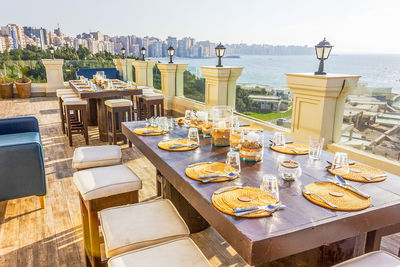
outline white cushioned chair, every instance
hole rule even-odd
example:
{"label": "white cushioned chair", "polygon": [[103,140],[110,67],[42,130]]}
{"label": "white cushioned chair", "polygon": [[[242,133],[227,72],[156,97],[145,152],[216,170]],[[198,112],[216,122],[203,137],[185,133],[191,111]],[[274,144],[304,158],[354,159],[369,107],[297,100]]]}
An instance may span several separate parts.
{"label": "white cushioned chair", "polygon": [[133,104],[131,100],[125,99],[109,99],[111,100],[107,100],[103,103],[107,106],[112,107],[121,107],[132,106]]}
{"label": "white cushioned chair", "polygon": [[73,180],[81,195],[84,200],[91,200],[134,191],[137,191],[143,187],[140,179],[131,169],[124,165],[115,165],[113,166],[99,167],[86,169],[75,172],[73,176]]}
{"label": "white cushioned chair", "polygon": [[400,258],[384,251],[374,251],[346,261],[336,265],[333,266],[338,267],[370,267],[368,266],[375,267],[399,267],[400,265]]}
{"label": "white cushioned chair", "polygon": [[99,218],[105,244],[105,250],[107,259],[125,252],[150,246],[182,237],[188,236],[190,232],[188,228],[176,209],[170,201],[165,199],[155,201],[117,207],[107,209],[99,211]]}
{"label": "white cushioned chair", "polygon": [[72,167],[76,169],[83,169],[95,167],[108,166],[112,165],[121,164],[122,160],[121,151],[120,147],[116,145],[107,145],[103,146],[96,146],[80,147],[75,149],[72,161]]}
{"label": "white cushioned chair", "polygon": [[159,244],[144,248],[125,253],[112,258],[108,262],[108,267],[125,267],[129,266],[142,267],[146,267],[150,266],[155,267],[210,267],[211,265],[193,241],[187,237],[177,239]]}

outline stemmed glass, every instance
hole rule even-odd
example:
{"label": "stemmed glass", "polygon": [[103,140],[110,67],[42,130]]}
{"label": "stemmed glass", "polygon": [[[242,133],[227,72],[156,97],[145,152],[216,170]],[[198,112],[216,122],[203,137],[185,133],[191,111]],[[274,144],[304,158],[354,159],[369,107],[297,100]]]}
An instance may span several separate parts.
{"label": "stemmed glass", "polygon": [[188,132],[187,143],[189,145],[190,145],[194,144],[199,145],[199,136],[198,129],[196,128],[190,128]]}
{"label": "stemmed glass", "polygon": [[[234,151],[229,151],[227,154],[226,161],[226,165],[224,170],[228,173],[233,172],[239,174],[241,170],[240,165],[240,157],[238,152]],[[231,170],[233,169],[234,171]]]}

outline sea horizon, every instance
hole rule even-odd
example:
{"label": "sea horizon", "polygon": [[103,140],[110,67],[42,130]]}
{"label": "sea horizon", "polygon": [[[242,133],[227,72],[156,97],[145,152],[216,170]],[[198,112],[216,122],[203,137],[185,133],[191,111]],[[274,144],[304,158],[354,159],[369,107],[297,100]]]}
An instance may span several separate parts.
{"label": "sea horizon", "polygon": [[[319,62],[316,58],[314,54],[310,55],[240,55],[240,58],[222,58],[222,64],[226,66],[240,66],[244,67],[243,71],[237,82],[239,84],[252,84],[267,85],[272,88],[281,87],[287,87],[285,73],[296,73],[313,72],[317,70]],[[356,75],[361,75],[360,82],[366,83],[368,87],[381,88],[392,88],[392,93],[400,94],[400,54],[346,54],[333,54],[325,62],[325,71],[329,73],[336,73]],[[214,66],[217,62],[217,58],[184,58],[176,57],[173,62],[180,63],[185,63],[189,64],[187,70],[198,76],[201,76],[200,66]],[[165,58],[157,58],[156,60],[166,64],[170,59]]]}

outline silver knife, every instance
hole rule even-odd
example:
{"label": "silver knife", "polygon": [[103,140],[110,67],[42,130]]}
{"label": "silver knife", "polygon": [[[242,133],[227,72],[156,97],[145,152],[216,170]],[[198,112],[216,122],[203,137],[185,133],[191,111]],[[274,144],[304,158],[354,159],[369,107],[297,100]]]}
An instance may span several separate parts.
{"label": "silver knife", "polygon": [[199,165],[207,164],[211,164],[214,162],[197,162],[199,163],[194,163],[187,166],[187,168],[191,168]]}
{"label": "silver knife", "polygon": [[236,185],[238,186],[234,186],[228,187],[229,188],[220,189],[214,192],[214,194],[220,194],[227,191],[238,189],[240,189],[244,187],[243,185]]}
{"label": "silver knife", "polygon": [[357,189],[351,187],[347,185],[342,184],[338,182],[333,182],[337,185],[343,188],[353,192],[365,198],[370,198],[370,195],[367,194]]}

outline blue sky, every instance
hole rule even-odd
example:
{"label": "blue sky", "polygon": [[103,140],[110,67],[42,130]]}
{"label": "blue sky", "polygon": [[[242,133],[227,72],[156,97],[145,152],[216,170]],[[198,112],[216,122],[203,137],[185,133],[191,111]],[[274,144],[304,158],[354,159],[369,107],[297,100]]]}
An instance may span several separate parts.
{"label": "blue sky", "polygon": [[61,28],[66,34],[74,36],[79,33],[98,30],[108,35],[123,35],[134,34],[140,36],[153,36],[165,38],[169,35],[179,37],[190,36],[200,40],[228,43],[254,43],[312,45],[317,43],[325,36],[334,45],[336,53],[400,53],[400,19],[400,0],[332,0],[328,1],[306,0],[301,1],[289,0],[274,1],[266,0],[143,0],[52,0],[19,0],[2,3],[2,13],[0,17],[0,25],[11,23],[23,25],[42,26],[53,30],[60,23]]}

